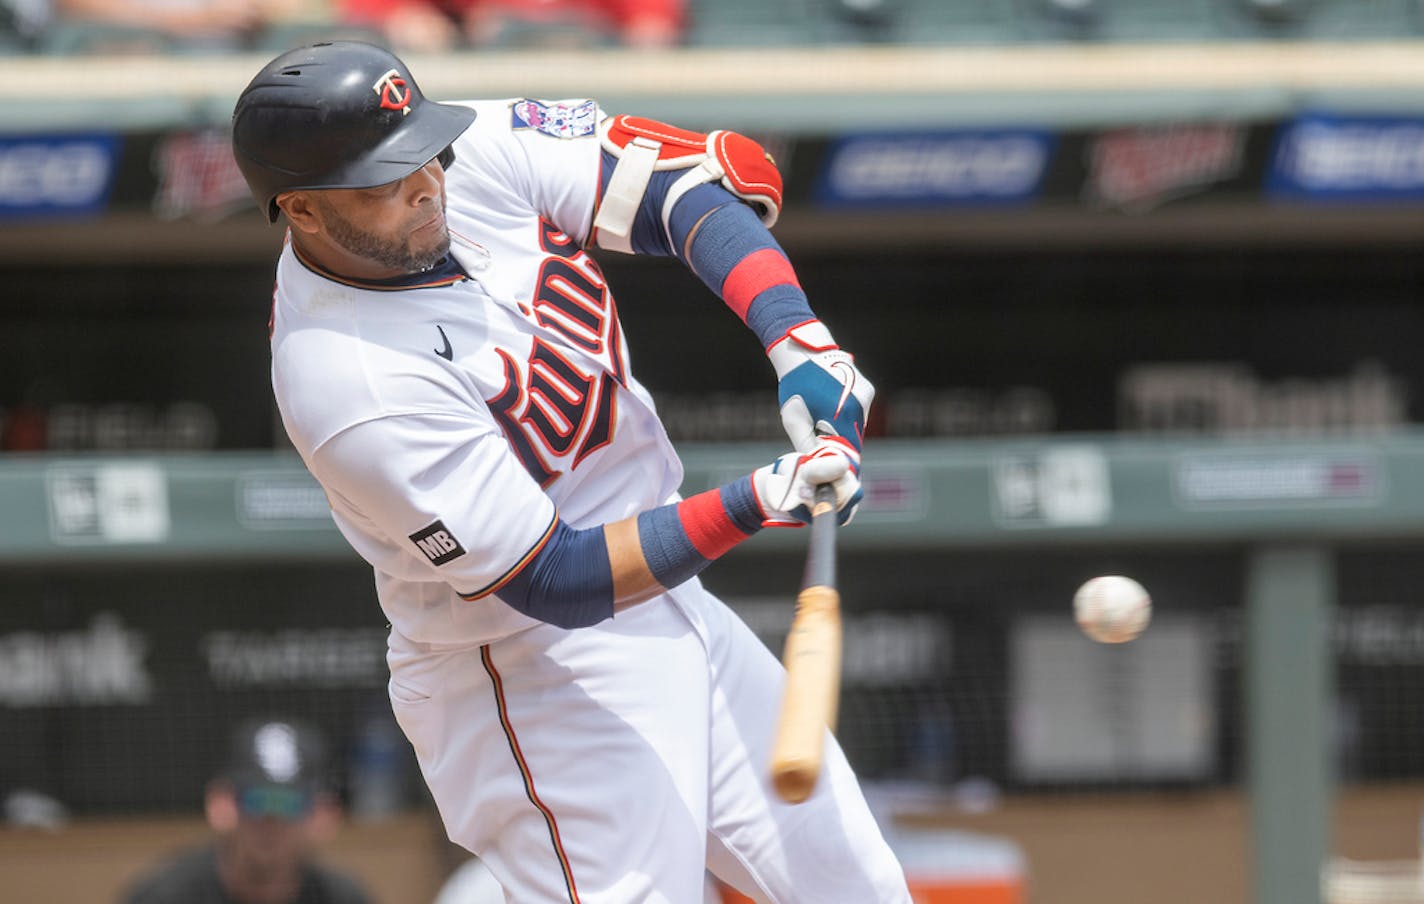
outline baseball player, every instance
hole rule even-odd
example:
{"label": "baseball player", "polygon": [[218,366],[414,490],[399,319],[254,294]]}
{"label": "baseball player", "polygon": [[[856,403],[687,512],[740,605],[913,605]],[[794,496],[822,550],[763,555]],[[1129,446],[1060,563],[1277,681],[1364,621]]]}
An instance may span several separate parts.
{"label": "baseball player", "polygon": [[372,904],[373,898],[355,877],[320,863],[316,856],[317,847],[338,831],[342,810],[331,786],[325,739],[314,727],[286,718],[265,718],[244,723],[234,731],[228,762],[206,787],[203,807],[213,838],[202,844],[175,853],[141,877],[117,899],[122,904]]}
{"label": "baseball player", "polygon": [[[338,528],[373,568],[380,602],[390,622],[390,698],[452,839],[480,857],[519,904],[687,904],[702,899],[704,868],[762,903],[909,904],[904,875],[876,826],[845,758],[832,741],[815,794],[798,807],[777,800],[766,776],[783,673],[777,658],[695,577],[706,565],[764,526],[804,523],[814,485],[832,483],[843,520],[858,504],[861,430],[874,390],[810,309],[788,261],[767,230],[781,205],[781,177],[758,145],[730,131],[702,135],[636,117],[606,115],[593,100],[502,99],[443,104],[425,99],[404,62],[377,46],[339,41],[290,51],[265,66],[239,96],[233,118],[234,153],[263,213],[289,224],[277,271],[271,326],[274,389],[288,435],[327,494]],[[682,469],[646,390],[634,379],[614,299],[589,249],[678,256],[736,312],[768,351],[795,451],[717,489],[681,499]],[[698,356],[712,355],[689,336],[667,336]]]}

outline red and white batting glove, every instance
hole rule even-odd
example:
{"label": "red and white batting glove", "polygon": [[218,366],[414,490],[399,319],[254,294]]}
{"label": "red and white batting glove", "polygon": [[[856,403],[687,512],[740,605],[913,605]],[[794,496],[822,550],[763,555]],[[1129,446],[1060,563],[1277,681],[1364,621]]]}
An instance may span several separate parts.
{"label": "red and white batting glove", "polygon": [[811,450],[821,436],[838,436],[859,450],[862,445],[864,426],[875,394],[874,386],[858,369],[851,354],[839,348],[823,323],[815,319],[796,326],[767,350],[779,381],[778,391],[782,422],[794,447],[803,452]]}
{"label": "red and white batting glove", "polygon": [[861,453],[852,445],[837,436],[819,439],[809,453],[793,452],[782,455],[776,461],[753,472],[752,486],[764,516],[764,527],[796,527],[810,522],[812,504],[816,486],[830,483],[835,489],[839,523],[843,525],[850,522],[863,496],[859,475]]}

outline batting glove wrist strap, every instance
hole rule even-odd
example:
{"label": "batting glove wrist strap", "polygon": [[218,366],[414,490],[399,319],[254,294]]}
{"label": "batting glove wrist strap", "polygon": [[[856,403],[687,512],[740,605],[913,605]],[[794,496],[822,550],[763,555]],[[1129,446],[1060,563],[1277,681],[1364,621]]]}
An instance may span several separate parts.
{"label": "batting glove wrist strap", "polygon": [[811,507],[816,487],[823,484],[831,484],[835,489],[839,524],[850,523],[863,495],[860,480],[860,453],[849,443],[839,438],[829,437],[820,440],[809,453],[788,453],[753,473],[751,482],[764,516],[763,525],[771,527],[799,526],[811,522]]}
{"label": "batting glove wrist strap", "polygon": [[817,354],[839,350],[839,346],[824,323],[817,319],[811,319],[794,326],[768,348],[767,353],[778,378],[782,379],[802,363],[813,360]]}
{"label": "batting glove wrist strap", "polygon": [[803,452],[814,448],[820,436],[836,436],[846,441],[857,451],[861,448],[865,421],[874,397],[874,386],[858,369],[851,354],[839,348],[823,323],[813,320],[794,327],[767,351],[779,380],[778,392],[782,422],[795,448]]}

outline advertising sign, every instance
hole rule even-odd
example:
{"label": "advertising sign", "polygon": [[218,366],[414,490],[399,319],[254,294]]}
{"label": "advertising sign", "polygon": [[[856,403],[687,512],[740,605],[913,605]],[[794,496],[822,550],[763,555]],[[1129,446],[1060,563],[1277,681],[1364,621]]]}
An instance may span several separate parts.
{"label": "advertising sign", "polygon": [[1399,201],[1424,199],[1424,117],[1362,117],[1312,114],[1302,116],[1281,128],[1265,185],[1269,194],[1280,199],[1311,202],[1350,201]]}
{"label": "advertising sign", "polygon": [[114,179],[119,146],[119,137],[109,134],[35,136],[0,138],[0,220],[9,220],[64,216],[93,216],[103,212]]}
{"label": "advertising sign", "polygon": [[844,136],[831,143],[826,153],[815,192],[816,201],[823,206],[883,206],[994,205],[1027,203],[1035,197],[1053,151],[1054,137],[1040,130],[995,130],[936,132],[863,133]]}

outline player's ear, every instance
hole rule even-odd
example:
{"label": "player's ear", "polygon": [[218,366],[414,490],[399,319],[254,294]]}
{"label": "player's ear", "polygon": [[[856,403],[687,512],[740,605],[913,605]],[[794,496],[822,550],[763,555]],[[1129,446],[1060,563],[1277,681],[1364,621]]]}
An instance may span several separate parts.
{"label": "player's ear", "polygon": [[339,802],[334,795],[322,793],[316,796],[309,819],[310,838],[320,843],[324,843],[336,835],[342,822],[343,811]]}
{"label": "player's ear", "polygon": [[303,232],[312,233],[318,232],[321,226],[316,207],[311,196],[308,192],[298,190],[280,193],[275,199],[278,206],[285,214],[293,227]]}
{"label": "player's ear", "polygon": [[205,800],[205,814],[210,827],[218,833],[225,833],[236,827],[239,817],[238,806],[234,789],[228,782],[219,780],[210,783],[206,789]]}

